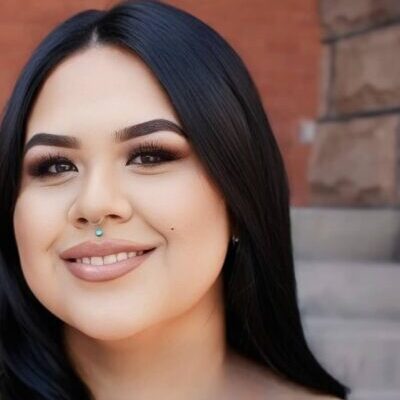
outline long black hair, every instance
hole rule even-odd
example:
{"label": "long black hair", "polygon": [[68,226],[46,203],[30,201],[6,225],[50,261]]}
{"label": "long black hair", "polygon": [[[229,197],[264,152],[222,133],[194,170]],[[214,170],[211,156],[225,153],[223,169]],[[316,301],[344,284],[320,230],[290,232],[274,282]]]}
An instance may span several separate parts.
{"label": "long black hair", "polygon": [[87,10],[74,15],[55,28],[38,46],[22,71],[3,112],[0,129],[0,367],[3,372],[0,388],[4,400],[41,399],[93,399],[92,394],[73,367],[66,353],[62,332],[62,322],[45,308],[33,295],[23,278],[13,227],[13,214],[19,189],[23,147],[27,118],[40,88],[51,70],[68,56],[96,44],[115,45],[133,52],[150,68],[164,89],[206,170],[224,195],[239,241],[236,245],[230,243],[222,270],[224,286],[224,302],[226,321],[226,340],[229,347],[243,356],[269,368],[286,379],[318,393],[336,396],[344,400],[349,390],[325,371],[311,353],[305,339],[298,308],[290,228],[288,183],[283,161],[256,88],[242,60],[220,35],[195,17],[172,6],[155,1],[129,1],[120,3],[105,11]]}

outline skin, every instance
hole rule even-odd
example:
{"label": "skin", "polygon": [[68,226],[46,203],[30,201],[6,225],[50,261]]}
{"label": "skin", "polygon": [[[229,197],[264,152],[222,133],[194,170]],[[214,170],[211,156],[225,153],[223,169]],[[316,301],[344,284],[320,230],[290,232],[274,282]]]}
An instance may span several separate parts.
{"label": "skin", "polygon": [[[133,395],[137,400],[164,399],[265,398],[268,393],[279,399],[303,399],[304,390],[279,380],[266,370],[258,367],[227,350],[224,335],[221,270],[232,232],[225,201],[218,189],[207,176],[188,139],[172,131],[157,132],[122,143],[114,143],[111,135],[116,129],[154,119],[163,118],[180,125],[177,115],[157,80],[143,62],[132,53],[112,46],[94,46],[71,56],[58,65],[45,82],[34,105],[27,124],[25,144],[38,132],[76,136],[82,141],[81,149],[67,149],[41,145],[32,147],[24,158],[21,186],[14,213],[14,228],[24,277],[36,298],[51,312],[64,322],[66,346],[75,366],[98,400],[129,400]],[[83,241],[95,238],[92,223],[104,217],[105,238],[135,240],[158,248],[137,270],[117,279],[101,283],[85,282],[75,277],[68,271],[59,255],[64,250]],[[141,159],[126,165],[132,148],[151,139],[159,141],[164,147],[182,155],[178,160],[151,167],[140,165]],[[68,169],[56,176],[41,178],[30,176],[29,169],[43,154],[59,152],[71,162]]]}

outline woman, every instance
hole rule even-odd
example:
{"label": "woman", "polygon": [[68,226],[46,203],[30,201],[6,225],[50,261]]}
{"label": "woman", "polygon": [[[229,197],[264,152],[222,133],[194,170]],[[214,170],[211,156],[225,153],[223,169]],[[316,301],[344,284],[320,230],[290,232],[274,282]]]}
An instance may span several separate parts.
{"label": "woman", "polygon": [[311,353],[304,338],[297,303],[291,243],[287,183],[282,160],[255,86],[240,58],[217,33],[191,15],[167,5],[151,1],[123,2],[107,11],[87,10],[63,22],[41,42],[24,69],[5,108],[0,132],[1,326],[0,336],[3,377],[1,384],[2,399],[330,399],[345,398],[347,389],[321,367]]}

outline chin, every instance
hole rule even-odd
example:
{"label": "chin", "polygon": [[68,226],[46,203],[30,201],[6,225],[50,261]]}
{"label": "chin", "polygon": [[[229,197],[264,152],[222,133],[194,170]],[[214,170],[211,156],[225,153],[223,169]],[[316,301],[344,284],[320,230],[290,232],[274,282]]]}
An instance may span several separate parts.
{"label": "chin", "polygon": [[106,318],[103,316],[98,316],[98,318],[94,318],[79,320],[75,318],[73,322],[66,322],[66,326],[68,326],[77,333],[85,335],[93,339],[105,341],[113,341],[122,340],[131,337],[145,329],[148,326],[133,318],[128,319],[126,315],[121,317],[121,319],[113,318]]}

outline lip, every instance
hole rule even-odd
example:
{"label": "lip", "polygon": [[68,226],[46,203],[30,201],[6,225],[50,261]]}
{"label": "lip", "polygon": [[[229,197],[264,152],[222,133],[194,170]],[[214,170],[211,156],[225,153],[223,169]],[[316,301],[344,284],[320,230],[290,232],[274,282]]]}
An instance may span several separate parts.
{"label": "lip", "polygon": [[120,277],[128,273],[136,268],[154,252],[155,248],[139,256],[135,256],[115,263],[106,265],[99,265],[99,266],[80,263],[74,261],[64,260],[67,268],[74,276],[80,279],[91,282],[100,282],[112,280]]}
{"label": "lip", "polygon": [[152,246],[126,240],[104,239],[105,240],[97,241],[91,240],[83,242],[60,253],[60,257],[64,260],[69,261],[72,259],[76,259],[85,257],[100,256],[105,256],[122,252],[132,252],[145,251],[156,248]]}

